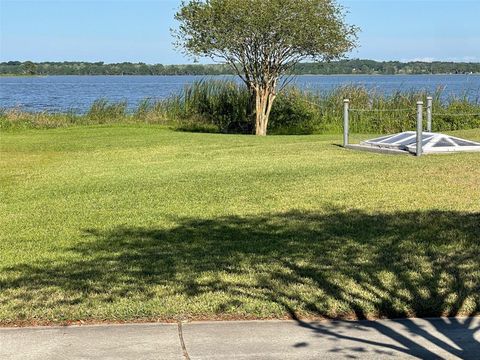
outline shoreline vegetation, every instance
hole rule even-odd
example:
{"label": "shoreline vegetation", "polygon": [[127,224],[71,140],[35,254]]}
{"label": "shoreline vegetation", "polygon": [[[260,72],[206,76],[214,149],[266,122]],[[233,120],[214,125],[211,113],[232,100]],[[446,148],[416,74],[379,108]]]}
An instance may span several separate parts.
{"label": "shoreline vegetation", "polygon": [[[124,62],[120,63],[88,62],[53,62],[9,61],[0,63],[0,76],[33,75],[162,75],[231,75],[235,74],[227,64],[197,64],[175,65],[152,64]],[[436,74],[480,74],[480,63],[442,62],[419,62],[379,61],[355,59],[316,63],[299,63],[292,72],[297,75],[379,75]]]}
{"label": "shoreline vegetation", "polygon": [[[250,95],[243,85],[232,81],[209,80],[196,82],[185,87],[181,93],[162,100],[145,99],[132,108],[126,101],[112,102],[105,99],[97,99],[85,113],[76,113],[72,111],[64,113],[28,112],[20,108],[0,109],[0,130],[28,128],[54,128],[81,125],[114,124],[158,124],[182,131],[220,133],[252,134],[253,121],[250,111]],[[348,97],[360,112],[352,111],[351,132],[377,134],[398,132],[414,129],[416,122],[415,104],[419,100],[426,101],[427,93],[420,91],[400,91],[388,95],[356,86],[342,86],[327,92],[308,92],[291,86],[279,95],[273,107],[269,125],[270,133],[278,135],[337,134],[342,132],[342,101]],[[434,93],[433,131],[449,131],[473,129],[480,127],[480,93],[472,100],[470,96],[444,98],[441,88]]]}
{"label": "shoreline vegetation", "polygon": [[[201,74],[195,74],[193,75],[185,74],[175,75],[177,74],[155,75],[115,74],[95,74],[91,75],[89,74],[71,75],[73,74],[67,75],[53,74],[51,75],[47,74],[43,75],[37,74],[32,75],[26,74],[0,74],[0,78],[13,77],[40,78],[62,76],[86,76],[101,77],[144,76],[163,76],[165,77],[174,76],[229,76],[236,77],[236,75],[232,74],[207,75]],[[334,76],[338,77],[345,76],[351,77],[352,76],[397,76],[417,76],[421,75],[428,76],[434,75],[445,76],[451,76],[480,75],[480,72],[476,73],[440,73],[430,74],[426,73],[422,74],[413,73],[405,74],[400,73],[387,75],[388,74],[381,74],[377,73],[373,74],[365,74],[361,73],[349,74],[319,74],[309,73],[294,75],[298,77],[307,76],[326,76],[324,77]]]}

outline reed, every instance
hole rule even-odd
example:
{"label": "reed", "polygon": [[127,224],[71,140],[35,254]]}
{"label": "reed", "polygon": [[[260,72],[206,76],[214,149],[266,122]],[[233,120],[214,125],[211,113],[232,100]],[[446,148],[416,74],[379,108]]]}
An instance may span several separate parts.
{"label": "reed", "polygon": [[251,131],[252,125],[251,117],[249,114],[250,94],[244,87],[234,82],[224,81],[200,81],[185,87],[183,92],[157,104],[164,109],[164,113],[167,118],[177,123],[178,128],[189,130],[191,128],[200,131],[233,132],[246,132]]}

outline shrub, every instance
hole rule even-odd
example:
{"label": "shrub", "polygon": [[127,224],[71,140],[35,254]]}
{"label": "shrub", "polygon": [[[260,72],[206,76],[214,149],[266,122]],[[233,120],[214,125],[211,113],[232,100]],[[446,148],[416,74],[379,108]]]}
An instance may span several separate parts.
{"label": "shrub", "polygon": [[278,96],[272,108],[272,112],[270,118],[269,129],[270,133],[279,134],[313,134],[321,119],[321,114],[318,105],[308,100],[307,96],[295,88],[292,88]]}

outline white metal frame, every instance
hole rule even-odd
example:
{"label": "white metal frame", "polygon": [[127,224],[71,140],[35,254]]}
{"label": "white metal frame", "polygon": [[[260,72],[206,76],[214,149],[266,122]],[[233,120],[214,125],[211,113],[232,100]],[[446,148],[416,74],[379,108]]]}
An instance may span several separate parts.
{"label": "white metal frame", "polygon": [[[435,133],[423,132],[422,143],[426,143],[422,147],[424,153],[428,153],[432,154],[436,153],[459,152],[475,152],[480,151],[480,143],[477,142],[439,133]],[[414,131],[406,131],[408,132],[399,133],[388,136],[377,138],[382,140],[374,141],[377,139],[368,140],[361,143],[361,145],[382,149],[383,148],[401,150],[416,154],[416,141],[417,133]],[[452,146],[440,147],[435,147],[436,144],[443,140],[447,142]],[[463,146],[456,143],[456,140],[463,142],[469,142],[475,145],[470,146]],[[386,142],[398,136],[400,140],[393,142]],[[413,143],[409,145],[400,145],[409,140]],[[407,134],[410,136],[399,136],[403,134]]]}

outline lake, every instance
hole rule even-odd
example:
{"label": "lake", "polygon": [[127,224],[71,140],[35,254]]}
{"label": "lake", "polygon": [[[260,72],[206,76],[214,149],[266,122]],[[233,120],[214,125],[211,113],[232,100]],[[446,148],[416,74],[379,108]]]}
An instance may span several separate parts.
{"label": "lake", "polygon": [[[183,87],[201,79],[237,79],[232,76],[49,76],[47,77],[0,77],[0,108],[7,108],[19,107],[28,111],[39,111],[60,112],[73,111],[81,113],[87,110],[95,99],[104,98],[113,101],[126,100],[131,108],[137,105],[144,98],[163,99],[181,91]],[[396,75],[392,76],[382,75],[340,75],[336,76],[308,75],[296,77],[294,84],[303,89],[314,91],[328,91],[343,85],[359,85],[381,93],[390,94],[398,90],[425,90],[433,94],[439,88],[444,89],[443,95],[446,99],[451,96],[467,96],[470,100],[479,102],[480,90],[480,75]]]}

